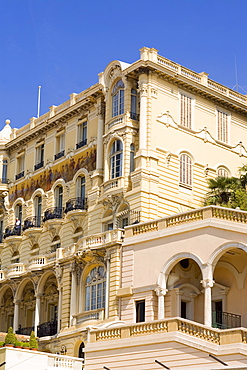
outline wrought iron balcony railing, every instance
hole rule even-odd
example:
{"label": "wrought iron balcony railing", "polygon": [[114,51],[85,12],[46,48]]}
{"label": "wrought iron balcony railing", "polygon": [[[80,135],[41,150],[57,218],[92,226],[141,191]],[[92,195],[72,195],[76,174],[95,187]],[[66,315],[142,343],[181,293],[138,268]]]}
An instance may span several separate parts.
{"label": "wrought iron balcony railing", "polygon": [[0,243],[3,243],[3,235],[4,234],[0,233]]}
{"label": "wrought iron balcony railing", "polygon": [[23,227],[23,231],[28,229],[30,228],[37,227],[41,227],[41,217],[39,216],[31,216],[33,217],[29,217],[24,220]]}
{"label": "wrought iron balcony railing", "polygon": [[87,139],[85,139],[76,144],[76,149],[78,149],[86,145],[87,145]]}
{"label": "wrought iron balcony railing", "polygon": [[3,237],[4,239],[11,236],[19,236],[21,235],[22,227],[21,225],[8,225],[10,226],[6,227]]}
{"label": "wrought iron balcony railing", "polygon": [[51,336],[57,334],[57,320],[51,320],[53,321],[45,322],[37,326],[37,335],[38,337]]}
{"label": "wrought iron balcony railing", "polygon": [[133,120],[139,121],[139,114],[132,112],[130,112],[130,118]]}
{"label": "wrought iron balcony railing", "polygon": [[54,155],[54,160],[56,160],[62,158],[64,155],[65,151],[63,151],[65,150],[61,151],[58,153]]}
{"label": "wrought iron balcony railing", "polygon": [[15,180],[17,180],[23,177],[24,177],[24,171],[21,172],[15,176]]}
{"label": "wrought iron balcony railing", "polygon": [[44,216],[43,220],[44,222],[51,219],[59,219],[63,218],[63,208],[61,207],[51,207],[53,208],[49,208],[44,212]]}
{"label": "wrought iron balcony railing", "polygon": [[221,329],[228,329],[232,328],[241,327],[241,316],[239,315],[234,314],[226,312],[218,311],[213,311],[212,314],[212,327],[218,328]]}
{"label": "wrought iron balcony railing", "polygon": [[66,213],[73,210],[86,210],[87,208],[87,199],[85,198],[84,198],[79,197],[70,199],[66,202],[65,213]]}
{"label": "wrought iron balcony railing", "polygon": [[18,328],[18,330],[16,330],[16,334],[26,335],[30,335],[33,330],[34,332],[34,326],[30,327],[25,327],[21,328],[23,327]]}
{"label": "wrought iron balcony railing", "polygon": [[42,161],[34,165],[34,171],[35,171],[43,167],[44,165],[44,161]]}

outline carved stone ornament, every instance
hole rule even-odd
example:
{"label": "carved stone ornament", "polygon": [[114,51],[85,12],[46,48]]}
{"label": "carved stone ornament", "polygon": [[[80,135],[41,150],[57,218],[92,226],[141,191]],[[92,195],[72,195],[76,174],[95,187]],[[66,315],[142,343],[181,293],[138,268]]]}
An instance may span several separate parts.
{"label": "carved stone ornament", "polygon": [[55,268],[56,277],[59,282],[61,281],[63,273],[63,269],[60,264],[57,264]]}
{"label": "carved stone ornament", "polygon": [[121,77],[122,75],[121,67],[119,65],[115,65],[110,71],[109,76],[111,80],[113,80],[117,78],[117,77]]}
{"label": "carved stone ornament", "polygon": [[124,199],[123,194],[123,193],[119,194],[111,194],[107,195],[107,197],[99,203],[102,203],[104,208],[106,208],[111,209],[113,213],[115,213],[118,207],[123,200]]}
{"label": "carved stone ornament", "polygon": [[116,131],[111,133],[105,137],[104,136],[103,143],[105,145],[107,145],[109,141],[113,140],[114,139],[123,138],[123,140],[125,139],[124,135],[126,134],[125,130],[121,130],[116,132]]}

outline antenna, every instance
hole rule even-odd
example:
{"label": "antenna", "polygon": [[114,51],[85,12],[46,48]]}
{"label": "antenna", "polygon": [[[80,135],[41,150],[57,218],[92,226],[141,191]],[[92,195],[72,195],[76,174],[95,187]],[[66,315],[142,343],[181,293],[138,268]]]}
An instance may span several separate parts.
{"label": "antenna", "polygon": [[41,86],[38,86],[38,101],[37,114],[37,118],[39,118],[40,114],[40,106],[41,92]]}
{"label": "antenna", "polygon": [[234,56],[235,64],[235,73],[236,83],[233,88],[233,90],[237,90],[235,91],[239,92],[239,88],[245,92],[243,93],[246,93],[247,94],[246,90],[241,87],[238,83],[238,79],[237,68],[236,55]]}

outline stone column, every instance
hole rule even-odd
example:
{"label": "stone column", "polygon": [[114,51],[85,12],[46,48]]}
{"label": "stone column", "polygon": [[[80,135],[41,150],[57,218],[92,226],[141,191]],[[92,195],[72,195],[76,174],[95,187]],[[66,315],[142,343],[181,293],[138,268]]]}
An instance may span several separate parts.
{"label": "stone column", "polygon": [[214,285],[214,281],[211,279],[205,279],[201,281],[201,282],[204,289],[204,325],[209,326],[213,325],[212,324],[212,308],[211,289]]}
{"label": "stone column", "polygon": [[109,316],[109,305],[110,281],[110,254],[107,254],[106,257],[107,266],[106,267],[106,287],[105,304],[105,318],[106,320]]}
{"label": "stone column", "polygon": [[19,323],[19,305],[20,301],[14,300],[14,315],[13,326],[13,330],[15,333],[18,329]]}
{"label": "stone column", "polygon": [[103,167],[103,136],[104,124],[103,109],[101,106],[99,108],[98,119],[97,142],[97,146],[96,161],[96,170],[98,171],[102,171]]}
{"label": "stone column", "polygon": [[140,101],[140,112],[139,131],[139,150],[146,149],[147,145],[147,75],[143,74],[139,76],[139,81]]}
{"label": "stone column", "polygon": [[159,287],[155,290],[158,297],[158,320],[161,320],[165,318],[165,310],[164,301],[164,297],[166,294],[168,290],[167,289],[163,289]]}
{"label": "stone column", "polygon": [[40,309],[41,299],[39,294],[37,294],[36,297],[35,315],[35,324],[34,326],[35,336],[37,336],[37,328],[40,323]]}
{"label": "stone column", "polygon": [[71,265],[71,290],[70,309],[70,326],[74,325],[74,322],[73,315],[75,315],[77,310],[76,309],[77,291],[77,276],[76,265],[77,264],[73,263]]}
{"label": "stone column", "polygon": [[60,331],[61,325],[61,321],[62,305],[62,289],[60,285],[58,288],[59,295],[58,304],[58,316],[57,329],[57,333],[61,332]]}

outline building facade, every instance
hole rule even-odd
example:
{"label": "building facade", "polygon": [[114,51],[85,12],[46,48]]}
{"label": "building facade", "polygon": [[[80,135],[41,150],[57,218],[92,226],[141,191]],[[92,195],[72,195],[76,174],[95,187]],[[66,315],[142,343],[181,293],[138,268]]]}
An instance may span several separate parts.
{"label": "building facade", "polygon": [[[139,60],[131,64],[115,61],[111,62],[99,76],[99,83],[78,94],[71,94],[69,100],[58,106],[51,106],[49,112],[38,118],[32,118],[28,124],[19,129],[12,129],[8,120],[0,135],[0,171],[1,175],[0,244],[0,330],[4,332],[10,325],[20,334],[29,334],[33,328],[39,338],[40,349],[56,353],[65,348],[68,355],[85,358],[85,370],[95,370],[106,366],[112,369],[161,367],[153,361],[169,357],[169,366],[179,368],[172,358],[180,352],[182,362],[192,367],[217,368],[218,364],[207,352],[220,356],[227,355],[233,366],[242,366],[246,361],[246,333],[244,329],[232,329],[246,326],[246,237],[245,226],[247,219],[245,212],[214,207],[202,207],[207,190],[207,179],[219,176],[236,176],[247,159],[247,98],[208,78],[207,72],[196,73],[159,55],[156,49],[141,48]],[[124,362],[121,366],[118,361],[120,354]]]}

